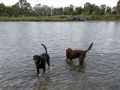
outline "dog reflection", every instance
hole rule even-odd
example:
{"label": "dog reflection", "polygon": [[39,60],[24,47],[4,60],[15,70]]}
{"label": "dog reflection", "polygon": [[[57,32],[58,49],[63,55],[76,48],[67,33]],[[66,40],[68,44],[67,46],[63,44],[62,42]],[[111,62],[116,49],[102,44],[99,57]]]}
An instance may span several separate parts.
{"label": "dog reflection", "polygon": [[66,70],[67,69],[71,71],[75,71],[85,73],[85,69],[84,71],[85,67],[85,63],[84,62],[82,66],[77,65],[72,61],[70,61],[66,60],[67,66]]}

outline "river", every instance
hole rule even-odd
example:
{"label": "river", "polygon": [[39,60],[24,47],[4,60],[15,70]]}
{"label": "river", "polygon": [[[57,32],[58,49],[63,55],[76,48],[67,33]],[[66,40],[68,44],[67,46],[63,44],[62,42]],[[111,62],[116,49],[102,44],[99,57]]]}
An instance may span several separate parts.
{"label": "river", "polygon": [[[120,90],[120,22],[108,21],[87,21],[83,22],[0,22],[0,90]],[[50,61],[51,65],[50,70],[46,70],[45,74],[39,77],[36,76],[36,68],[34,63],[32,59],[34,55],[39,55],[46,52],[41,44],[42,42],[47,48],[48,52],[50,56]],[[90,51],[88,51],[83,65],[81,66],[78,65],[78,59],[74,59],[73,61],[66,61],[65,58],[66,50],[68,47],[74,49],[81,49],[86,50],[93,41],[93,45]]]}

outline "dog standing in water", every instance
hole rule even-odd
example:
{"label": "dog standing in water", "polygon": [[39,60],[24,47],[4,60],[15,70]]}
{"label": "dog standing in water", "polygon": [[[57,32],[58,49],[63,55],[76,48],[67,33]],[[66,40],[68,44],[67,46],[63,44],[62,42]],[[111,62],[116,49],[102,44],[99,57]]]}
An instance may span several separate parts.
{"label": "dog standing in water", "polygon": [[45,45],[41,44],[45,49],[45,53],[44,53],[40,55],[34,55],[33,58],[34,62],[36,66],[37,71],[37,75],[39,75],[39,69],[43,68],[41,69],[43,69],[43,73],[45,73],[46,67],[46,63],[47,63],[49,68],[48,69],[50,68],[50,57],[47,52],[47,47],[46,49]]}
{"label": "dog standing in water", "polygon": [[66,51],[66,59],[69,60],[67,59],[73,60],[71,59],[79,58],[79,65],[83,65],[82,64],[84,61],[85,55],[86,57],[86,52],[88,52],[91,48],[93,44],[94,43],[91,43],[87,50],[73,50],[70,48],[69,47]]}

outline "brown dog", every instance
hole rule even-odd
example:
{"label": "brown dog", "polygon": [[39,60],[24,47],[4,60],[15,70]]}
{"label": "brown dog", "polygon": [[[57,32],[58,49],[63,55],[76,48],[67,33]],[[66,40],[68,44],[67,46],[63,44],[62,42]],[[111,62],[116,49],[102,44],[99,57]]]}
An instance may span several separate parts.
{"label": "brown dog", "polygon": [[69,47],[66,51],[66,57],[67,61],[68,59],[73,60],[71,59],[79,58],[79,65],[83,65],[82,64],[84,61],[85,55],[86,57],[86,52],[90,50],[93,44],[92,42],[91,44],[88,48],[87,50],[73,50],[70,48]]}

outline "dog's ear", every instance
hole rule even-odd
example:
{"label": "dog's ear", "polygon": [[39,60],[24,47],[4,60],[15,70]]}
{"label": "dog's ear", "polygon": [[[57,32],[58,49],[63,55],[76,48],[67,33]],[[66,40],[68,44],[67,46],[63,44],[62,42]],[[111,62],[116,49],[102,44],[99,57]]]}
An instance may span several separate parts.
{"label": "dog's ear", "polygon": [[68,56],[72,53],[72,49],[70,48],[69,47],[66,51],[66,56]]}
{"label": "dog's ear", "polygon": [[68,53],[71,53],[72,51],[71,47],[70,49],[69,47],[67,50]]}

